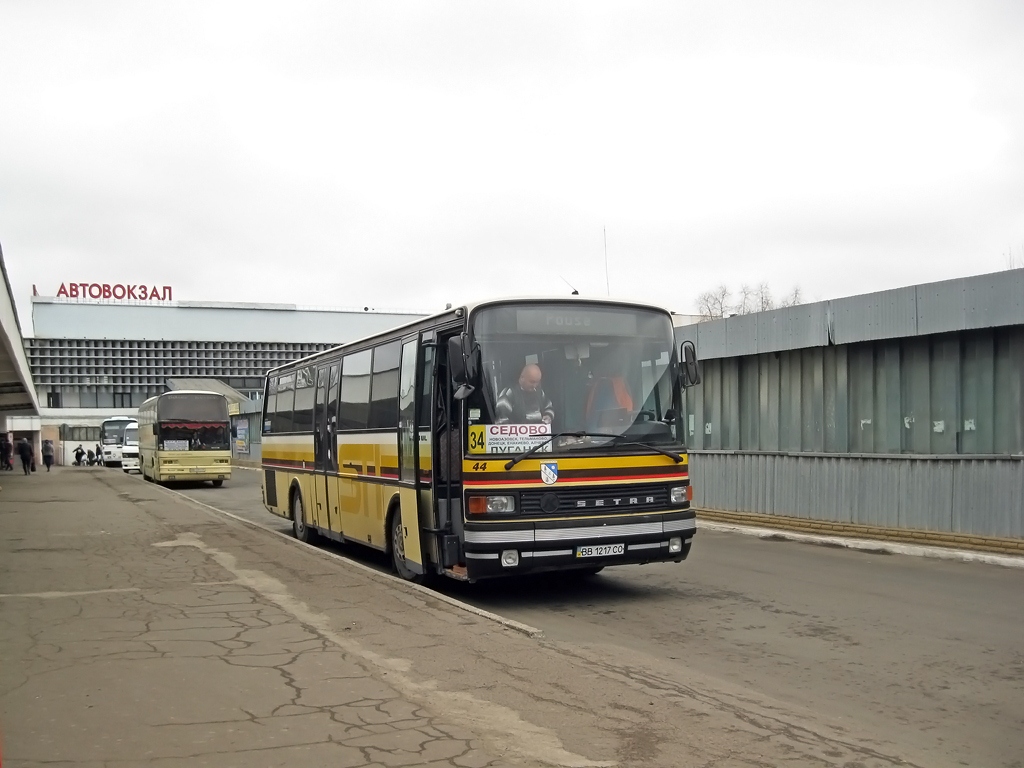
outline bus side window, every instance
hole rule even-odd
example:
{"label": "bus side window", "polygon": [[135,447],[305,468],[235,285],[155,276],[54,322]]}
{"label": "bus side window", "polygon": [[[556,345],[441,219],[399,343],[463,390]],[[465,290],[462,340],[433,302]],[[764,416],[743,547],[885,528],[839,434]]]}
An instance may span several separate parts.
{"label": "bus side window", "polygon": [[339,429],[343,430],[366,429],[369,421],[371,349],[346,356],[343,360],[341,380],[341,389],[338,420]]}

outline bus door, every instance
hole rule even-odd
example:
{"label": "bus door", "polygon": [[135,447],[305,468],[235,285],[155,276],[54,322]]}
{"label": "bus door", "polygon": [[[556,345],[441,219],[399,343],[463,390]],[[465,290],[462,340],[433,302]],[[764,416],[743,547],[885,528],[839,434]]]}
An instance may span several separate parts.
{"label": "bus door", "polygon": [[319,367],[317,371],[315,400],[313,420],[314,432],[314,521],[318,527],[341,532],[336,483],[331,485],[337,473],[336,428],[339,369],[338,364]]}
{"label": "bus door", "polygon": [[[429,569],[423,558],[424,550],[420,535],[422,527],[430,528],[430,505],[429,492],[424,500],[420,468],[420,428],[417,417],[418,391],[417,383],[420,359],[418,335],[403,339],[402,348],[399,393],[399,494],[406,567],[415,574],[423,574]],[[429,428],[426,436],[429,442]]]}

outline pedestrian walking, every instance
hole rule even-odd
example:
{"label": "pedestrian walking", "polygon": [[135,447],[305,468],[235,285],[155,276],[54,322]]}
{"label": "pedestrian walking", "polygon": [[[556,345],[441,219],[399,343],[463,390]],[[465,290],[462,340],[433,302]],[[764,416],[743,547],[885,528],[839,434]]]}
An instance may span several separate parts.
{"label": "pedestrian walking", "polygon": [[41,450],[44,464],[49,473],[54,460],[54,448],[51,440],[44,440]]}
{"label": "pedestrian walking", "polygon": [[8,440],[6,434],[0,436],[0,465],[4,471],[11,469],[11,463],[12,445]]}
{"label": "pedestrian walking", "polygon": [[24,473],[28,476],[31,472],[31,467],[33,460],[33,450],[31,445],[26,438],[22,438],[17,447],[18,453],[22,461]]}

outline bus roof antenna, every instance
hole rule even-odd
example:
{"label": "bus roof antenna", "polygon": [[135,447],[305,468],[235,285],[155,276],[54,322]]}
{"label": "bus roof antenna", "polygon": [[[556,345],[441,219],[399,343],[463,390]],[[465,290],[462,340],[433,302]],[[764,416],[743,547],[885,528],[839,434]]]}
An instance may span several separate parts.
{"label": "bus roof antenna", "polygon": [[579,291],[567,280],[561,275],[558,276],[572,289],[572,295],[579,295]]}

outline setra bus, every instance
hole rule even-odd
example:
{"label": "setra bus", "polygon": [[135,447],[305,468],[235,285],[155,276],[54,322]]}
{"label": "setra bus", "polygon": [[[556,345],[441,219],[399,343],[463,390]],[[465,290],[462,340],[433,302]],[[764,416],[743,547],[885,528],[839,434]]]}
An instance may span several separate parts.
{"label": "setra bus", "polygon": [[219,393],[203,391],[180,390],[168,392],[146,400],[139,409],[139,466],[143,476],[148,481],[160,483],[176,481],[211,481],[216,488],[231,476],[230,424],[227,398]]}
{"label": "setra bus", "polygon": [[684,441],[683,388],[700,382],[693,344],[676,345],[669,311],[629,302],[575,298],[499,300],[463,306],[275,368],[268,373],[264,401],[262,457],[264,504],[271,512],[291,520],[295,537],[308,542],[316,536],[359,543],[389,553],[400,577],[421,581],[436,574],[466,580],[539,571],[598,572],[604,566],[685,560],[696,528]]}
{"label": "setra bus", "polygon": [[107,467],[121,465],[124,433],[126,426],[135,421],[135,417],[117,416],[105,419],[100,425],[100,446],[101,456],[97,458]]}

